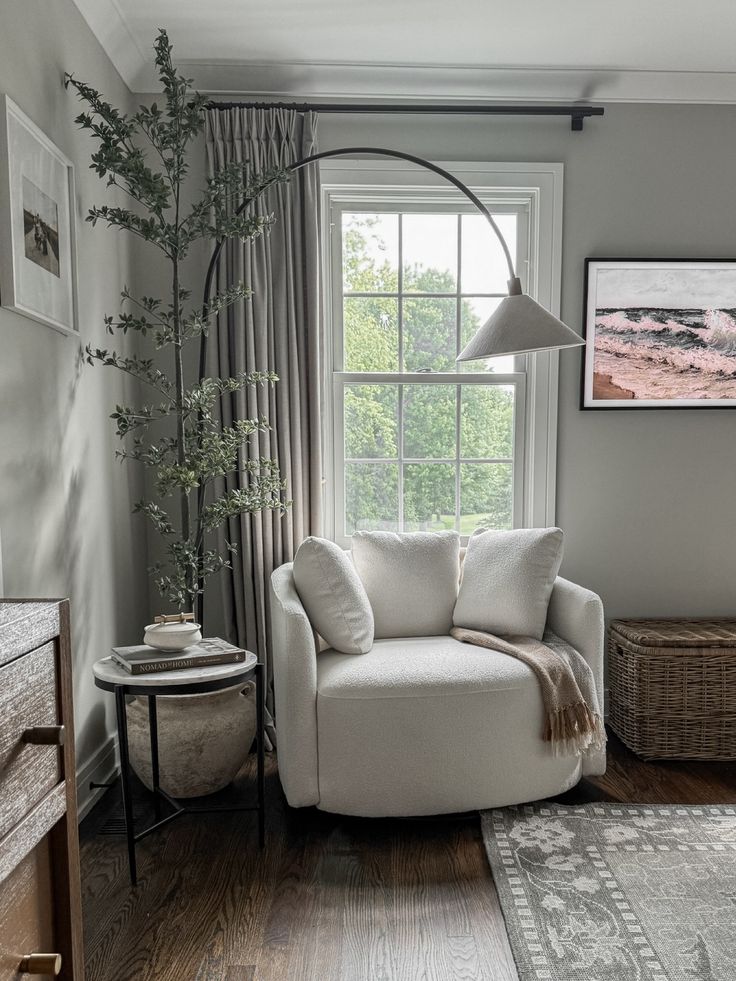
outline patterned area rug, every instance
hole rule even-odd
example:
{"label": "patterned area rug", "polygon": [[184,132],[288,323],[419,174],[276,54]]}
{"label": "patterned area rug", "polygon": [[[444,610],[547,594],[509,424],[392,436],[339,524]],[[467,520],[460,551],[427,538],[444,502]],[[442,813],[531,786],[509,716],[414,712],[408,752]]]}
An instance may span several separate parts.
{"label": "patterned area rug", "polygon": [[593,804],[577,807],[539,804],[482,813],[483,836],[521,981],[734,981],[736,977],[736,806],[660,806]]}

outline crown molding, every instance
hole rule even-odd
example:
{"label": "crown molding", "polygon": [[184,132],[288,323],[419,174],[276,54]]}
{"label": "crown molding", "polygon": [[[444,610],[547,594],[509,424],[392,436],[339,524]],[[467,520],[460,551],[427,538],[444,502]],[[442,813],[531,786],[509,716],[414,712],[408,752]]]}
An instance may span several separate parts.
{"label": "crown molding", "polygon": [[525,101],[559,103],[567,102],[736,104],[736,72],[669,72],[642,70],[539,68],[505,68],[429,65],[362,64],[301,62],[241,63],[191,60],[179,64],[200,90],[212,95],[247,95],[256,98],[280,98],[326,100],[361,99],[456,101]]}
{"label": "crown molding", "polygon": [[[623,70],[612,68],[523,68],[417,64],[411,65],[368,63],[291,61],[263,63],[191,59],[177,61],[180,68],[203,94],[271,99],[337,101],[351,99],[371,100],[498,101],[641,103],[682,104],[736,104],[736,72],[714,72]],[[73,0],[127,86],[134,93],[149,93],[159,90],[151,53],[143,51],[116,0]]]}
{"label": "crown molding", "polygon": [[123,80],[132,93],[148,90],[144,86],[152,84],[155,78],[152,57],[148,57],[139,44],[116,0],[73,0],[91,30]]}

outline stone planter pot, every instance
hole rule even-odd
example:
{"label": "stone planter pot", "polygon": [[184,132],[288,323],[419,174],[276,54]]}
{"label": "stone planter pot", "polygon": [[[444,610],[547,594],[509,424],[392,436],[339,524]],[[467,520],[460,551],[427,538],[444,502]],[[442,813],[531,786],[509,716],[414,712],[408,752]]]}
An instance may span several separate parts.
{"label": "stone planter pot", "polygon": [[[256,732],[255,684],[251,682],[209,694],[162,696],[157,697],[160,787],[174,798],[186,798],[208,795],[219,791],[231,782],[244,764]],[[146,787],[152,788],[148,701],[145,696],[137,696],[127,706],[130,763]]]}

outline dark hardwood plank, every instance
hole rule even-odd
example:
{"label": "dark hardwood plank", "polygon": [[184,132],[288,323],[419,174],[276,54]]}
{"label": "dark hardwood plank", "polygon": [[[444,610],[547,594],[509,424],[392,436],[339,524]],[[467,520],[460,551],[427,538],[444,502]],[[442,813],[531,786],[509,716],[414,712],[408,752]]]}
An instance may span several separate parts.
{"label": "dark hardwood plank", "polygon": [[693,761],[665,761],[649,762],[639,759],[614,736],[610,736],[607,773],[588,782],[584,780],[573,792],[594,794],[596,799],[605,799],[631,803],[657,803],[708,804],[731,803],[736,800],[736,763],[725,763]]}
{"label": "dark hardwood plank", "polygon": [[342,903],[338,927],[342,936],[340,956],[340,975],[351,981],[367,977],[375,977],[381,981],[400,976],[402,956],[389,934],[391,923],[398,930],[403,925],[399,915],[392,907],[393,894],[397,892],[393,864],[395,857],[395,842],[389,830],[386,838],[385,822],[370,822],[377,825],[373,848],[366,847],[365,834],[359,822],[347,822],[342,836],[342,843],[335,856],[339,861],[339,866],[334,868],[332,875],[335,886],[339,889]]}
{"label": "dark hardwood plank", "polygon": [[[97,835],[108,814],[118,806],[117,790],[110,791],[83,825],[82,856],[86,952],[89,976],[96,981],[445,981],[518,981],[475,814],[416,820],[368,820],[324,814],[315,809],[291,810],[284,804],[274,760],[269,760],[267,773],[268,829],[266,849],[258,850],[253,814],[196,815],[180,819],[139,845],[140,884],[136,892],[128,886],[124,838]],[[612,737],[606,776],[584,781],[559,799],[569,804],[595,800],[664,803],[731,803],[736,801],[736,764],[644,763]],[[252,787],[254,762],[250,762],[234,789],[220,798],[225,803]]]}
{"label": "dark hardwood plank", "polygon": [[226,969],[224,976],[223,981],[254,981],[255,977],[255,965],[246,966],[238,965],[229,965]]}
{"label": "dark hardwood plank", "polygon": [[454,879],[463,897],[464,916],[465,924],[460,927],[465,931],[458,936],[472,938],[473,944],[465,943],[462,949],[471,950],[473,946],[477,949],[481,970],[477,977],[489,981],[517,981],[517,974],[495,886],[486,857],[478,823],[473,826],[472,838],[469,833],[464,846],[455,850]]}

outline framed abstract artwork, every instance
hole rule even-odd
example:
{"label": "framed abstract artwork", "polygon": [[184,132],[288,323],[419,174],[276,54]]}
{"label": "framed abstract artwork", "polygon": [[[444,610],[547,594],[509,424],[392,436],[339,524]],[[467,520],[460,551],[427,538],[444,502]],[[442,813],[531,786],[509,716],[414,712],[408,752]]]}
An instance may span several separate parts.
{"label": "framed abstract artwork", "polygon": [[8,96],[0,96],[0,302],[2,306],[66,333],[74,333],[77,329],[74,185],[73,165]]}
{"label": "framed abstract artwork", "polygon": [[585,265],[585,299],[584,318],[586,345],[583,366],[581,407],[585,409],[638,408],[705,408],[736,407],[736,260],[587,259]]}

